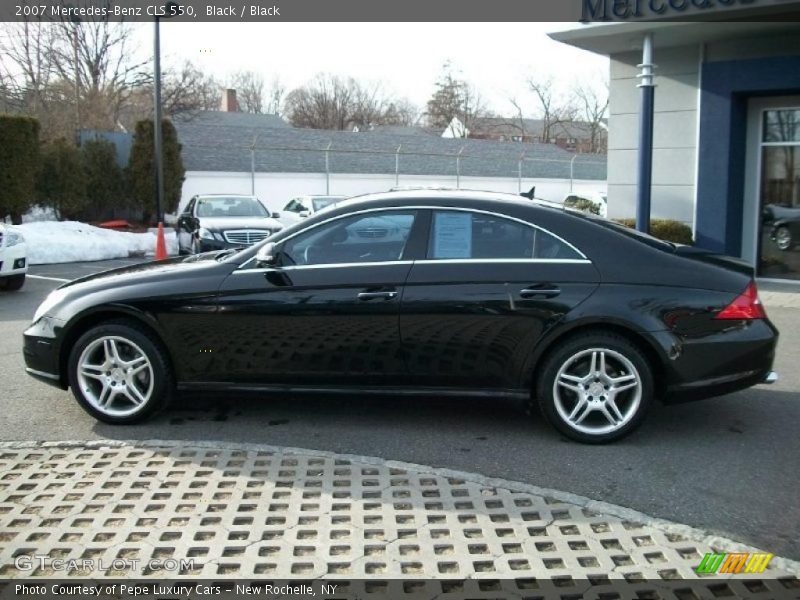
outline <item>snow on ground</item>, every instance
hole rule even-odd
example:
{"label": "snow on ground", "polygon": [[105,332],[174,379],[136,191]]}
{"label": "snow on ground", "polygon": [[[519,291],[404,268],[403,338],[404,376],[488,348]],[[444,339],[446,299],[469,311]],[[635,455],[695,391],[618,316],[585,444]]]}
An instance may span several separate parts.
{"label": "snow on ground", "polygon": [[[154,255],[157,236],[153,233],[134,233],[109,230],[74,221],[36,221],[14,227],[26,238],[29,264],[46,264],[126,258],[133,255]],[[170,255],[178,254],[177,239],[174,231],[166,234],[167,250]]]}

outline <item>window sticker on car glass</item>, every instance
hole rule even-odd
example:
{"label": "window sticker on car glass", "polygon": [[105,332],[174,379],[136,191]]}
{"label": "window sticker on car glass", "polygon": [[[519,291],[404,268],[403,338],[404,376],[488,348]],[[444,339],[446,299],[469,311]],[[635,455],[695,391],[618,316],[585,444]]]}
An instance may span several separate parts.
{"label": "window sticker on car glass", "polygon": [[434,227],[435,231],[434,240],[434,258],[438,259],[459,258],[470,258],[472,254],[472,215],[465,213],[447,212],[443,213],[436,213]]}

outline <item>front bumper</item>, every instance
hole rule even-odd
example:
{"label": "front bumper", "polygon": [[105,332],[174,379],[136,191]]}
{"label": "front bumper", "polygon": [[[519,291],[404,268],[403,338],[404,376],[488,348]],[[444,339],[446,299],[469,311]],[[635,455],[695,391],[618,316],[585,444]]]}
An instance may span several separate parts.
{"label": "front bumper", "polygon": [[23,353],[27,374],[39,380],[62,389],[67,389],[66,379],[62,377],[59,361],[59,354],[54,331],[55,320],[46,317],[31,326],[23,333]]}
{"label": "front bumper", "polygon": [[230,249],[241,249],[249,247],[251,246],[247,244],[240,244],[202,238],[199,241],[199,249],[201,253],[206,252]]}
{"label": "front bumper", "polygon": [[27,250],[24,243],[9,247],[0,247],[0,277],[4,277],[24,274],[28,272]]}

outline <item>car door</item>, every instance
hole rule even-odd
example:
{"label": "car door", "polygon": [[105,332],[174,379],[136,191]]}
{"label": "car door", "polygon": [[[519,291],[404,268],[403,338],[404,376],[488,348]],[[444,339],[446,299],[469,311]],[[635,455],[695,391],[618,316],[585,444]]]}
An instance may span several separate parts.
{"label": "car door", "polygon": [[388,385],[404,381],[407,373],[400,345],[398,322],[403,285],[411,267],[409,240],[416,220],[416,210],[399,209],[375,211],[340,216],[310,227],[280,242],[276,248],[280,266],[256,269],[246,265],[229,276],[220,289],[218,339],[214,342],[216,356],[209,360],[206,376],[217,381],[238,381],[301,386]]}
{"label": "car door", "polygon": [[192,237],[195,229],[194,208],[196,201],[196,197],[193,197],[189,202],[179,217],[177,223],[179,250],[186,252],[191,250]]}
{"label": "car door", "polygon": [[480,211],[443,209],[431,211],[426,259],[415,262],[406,282],[400,320],[403,347],[407,355],[411,379],[417,384],[431,386],[516,389],[521,385],[526,362],[542,335],[568,312],[588,297],[598,285],[599,275],[589,260],[567,242],[526,222]]}

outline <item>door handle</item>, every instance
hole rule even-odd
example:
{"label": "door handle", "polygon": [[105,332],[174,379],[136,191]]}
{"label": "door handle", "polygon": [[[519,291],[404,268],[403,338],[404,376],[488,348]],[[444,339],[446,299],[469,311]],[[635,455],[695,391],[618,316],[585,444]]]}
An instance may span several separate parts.
{"label": "door handle", "polygon": [[360,292],[358,295],[358,299],[362,301],[367,301],[377,299],[391,300],[397,297],[398,292],[394,291],[377,291],[375,292]]}
{"label": "door handle", "polygon": [[523,299],[540,298],[550,298],[557,297],[561,292],[560,288],[547,284],[542,284],[540,285],[532,286],[521,290],[520,295]]}

